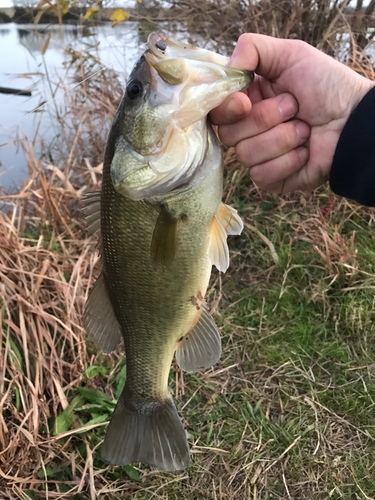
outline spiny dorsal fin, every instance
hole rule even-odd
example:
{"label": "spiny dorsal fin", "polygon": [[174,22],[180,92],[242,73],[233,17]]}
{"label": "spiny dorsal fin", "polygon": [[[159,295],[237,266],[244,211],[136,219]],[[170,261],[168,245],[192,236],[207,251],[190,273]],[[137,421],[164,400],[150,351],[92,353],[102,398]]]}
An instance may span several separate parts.
{"label": "spiny dorsal fin", "polygon": [[84,207],[82,209],[86,220],[88,236],[95,234],[100,240],[100,205],[101,191],[95,191],[86,194],[81,201],[84,203]]}
{"label": "spiny dorsal fin", "polygon": [[194,327],[178,344],[176,352],[176,360],[180,368],[187,372],[195,372],[209,368],[215,364],[219,359],[221,355],[221,341],[220,334],[213,320],[204,306],[202,306],[200,319]]}
{"label": "spiny dorsal fin", "polygon": [[155,269],[160,265],[165,268],[169,266],[172,262],[175,254],[177,223],[177,219],[171,216],[168,210],[165,206],[162,206],[159,216],[154,229],[151,245],[151,258]]}
{"label": "spiny dorsal fin", "polygon": [[232,207],[223,203],[221,203],[219,208],[218,217],[223,227],[228,235],[240,235],[242,231],[244,226],[242,221],[236,210]]}
{"label": "spiny dorsal fin", "polygon": [[209,251],[209,256],[213,265],[215,265],[220,272],[225,272],[229,266],[229,251],[227,243],[227,235],[237,235],[241,234],[243,227],[243,223],[236,210],[229,206],[223,203],[221,203],[218,213],[213,218],[211,225],[211,229],[210,233],[211,239]]}
{"label": "spiny dorsal fin", "polygon": [[83,317],[83,321],[84,327],[88,335],[95,344],[106,353],[112,353],[121,340],[121,330],[108,295],[103,275],[101,273],[89,295],[88,299],[85,305],[85,311]]}

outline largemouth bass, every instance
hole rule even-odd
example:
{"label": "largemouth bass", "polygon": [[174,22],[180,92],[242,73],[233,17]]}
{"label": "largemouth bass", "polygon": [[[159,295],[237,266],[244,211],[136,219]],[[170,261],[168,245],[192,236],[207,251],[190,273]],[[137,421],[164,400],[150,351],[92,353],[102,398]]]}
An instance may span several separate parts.
{"label": "largemouth bass", "polygon": [[220,334],[207,310],[204,299],[213,264],[223,273],[229,265],[227,234],[240,234],[243,224],[236,211],[221,202],[223,183],[223,172],[220,147],[207,117],[208,112],[222,102],[230,93],[246,87],[252,81],[253,73],[226,67],[227,59],[217,54],[173,41],[163,34],[154,33],[149,36],[146,50],[132,71],[109,134],[104,160],[102,190],[87,196],[85,209],[90,233],[98,233],[102,263],[102,272],[89,296],[85,309],[84,322],[87,333],[102,350],[110,354],[124,338],[127,363],[126,383],[112,416],[102,449],[103,457],[111,463],[122,465],[134,462],[142,462],[167,471],[181,470],[189,466],[189,447],[185,432],[168,389],[168,378],[174,354],[181,369],[192,372],[211,367],[221,356]]}

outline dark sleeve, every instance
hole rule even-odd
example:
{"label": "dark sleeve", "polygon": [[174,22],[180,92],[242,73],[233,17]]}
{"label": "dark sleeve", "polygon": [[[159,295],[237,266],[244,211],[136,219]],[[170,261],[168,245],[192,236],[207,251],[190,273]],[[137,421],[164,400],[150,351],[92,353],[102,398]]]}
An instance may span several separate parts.
{"label": "dark sleeve", "polygon": [[364,97],[359,103],[350,116],[340,136],[336,149],[330,174],[330,184],[332,191],[341,196],[352,199],[363,205],[375,207],[375,86]]}

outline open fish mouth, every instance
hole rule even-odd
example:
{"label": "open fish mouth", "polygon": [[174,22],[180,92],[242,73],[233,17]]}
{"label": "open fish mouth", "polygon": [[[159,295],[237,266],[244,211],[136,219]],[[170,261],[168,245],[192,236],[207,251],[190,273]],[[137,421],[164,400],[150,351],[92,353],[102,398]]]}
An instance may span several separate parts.
{"label": "open fish mouth", "polygon": [[175,113],[179,127],[184,128],[205,117],[213,108],[217,106],[231,93],[247,87],[254,80],[254,72],[233,68],[226,66],[230,58],[210,51],[174,41],[163,33],[151,33],[148,39],[145,59],[165,83],[175,87],[175,92],[179,93],[178,100],[180,108]]}
{"label": "open fish mouth", "polygon": [[227,67],[228,58],[207,50],[193,47],[173,40],[163,33],[151,33],[148,39],[146,51],[135,66],[130,76],[124,99],[124,112],[126,117],[111,165],[111,177],[116,191],[133,200],[150,199],[168,192],[188,183],[205,159],[208,145],[208,129],[206,117],[211,110],[222,103],[227,96],[248,86],[253,80],[253,72]]}

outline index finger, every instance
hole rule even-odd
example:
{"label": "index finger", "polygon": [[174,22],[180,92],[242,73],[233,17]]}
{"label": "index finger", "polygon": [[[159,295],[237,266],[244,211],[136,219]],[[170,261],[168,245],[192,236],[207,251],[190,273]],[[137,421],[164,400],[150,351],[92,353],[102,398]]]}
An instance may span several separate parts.
{"label": "index finger", "polygon": [[246,116],[250,113],[252,107],[251,102],[248,96],[241,92],[235,92],[228,97],[221,105],[211,111],[209,115],[212,123],[215,125],[231,124],[236,122],[240,120]]}

